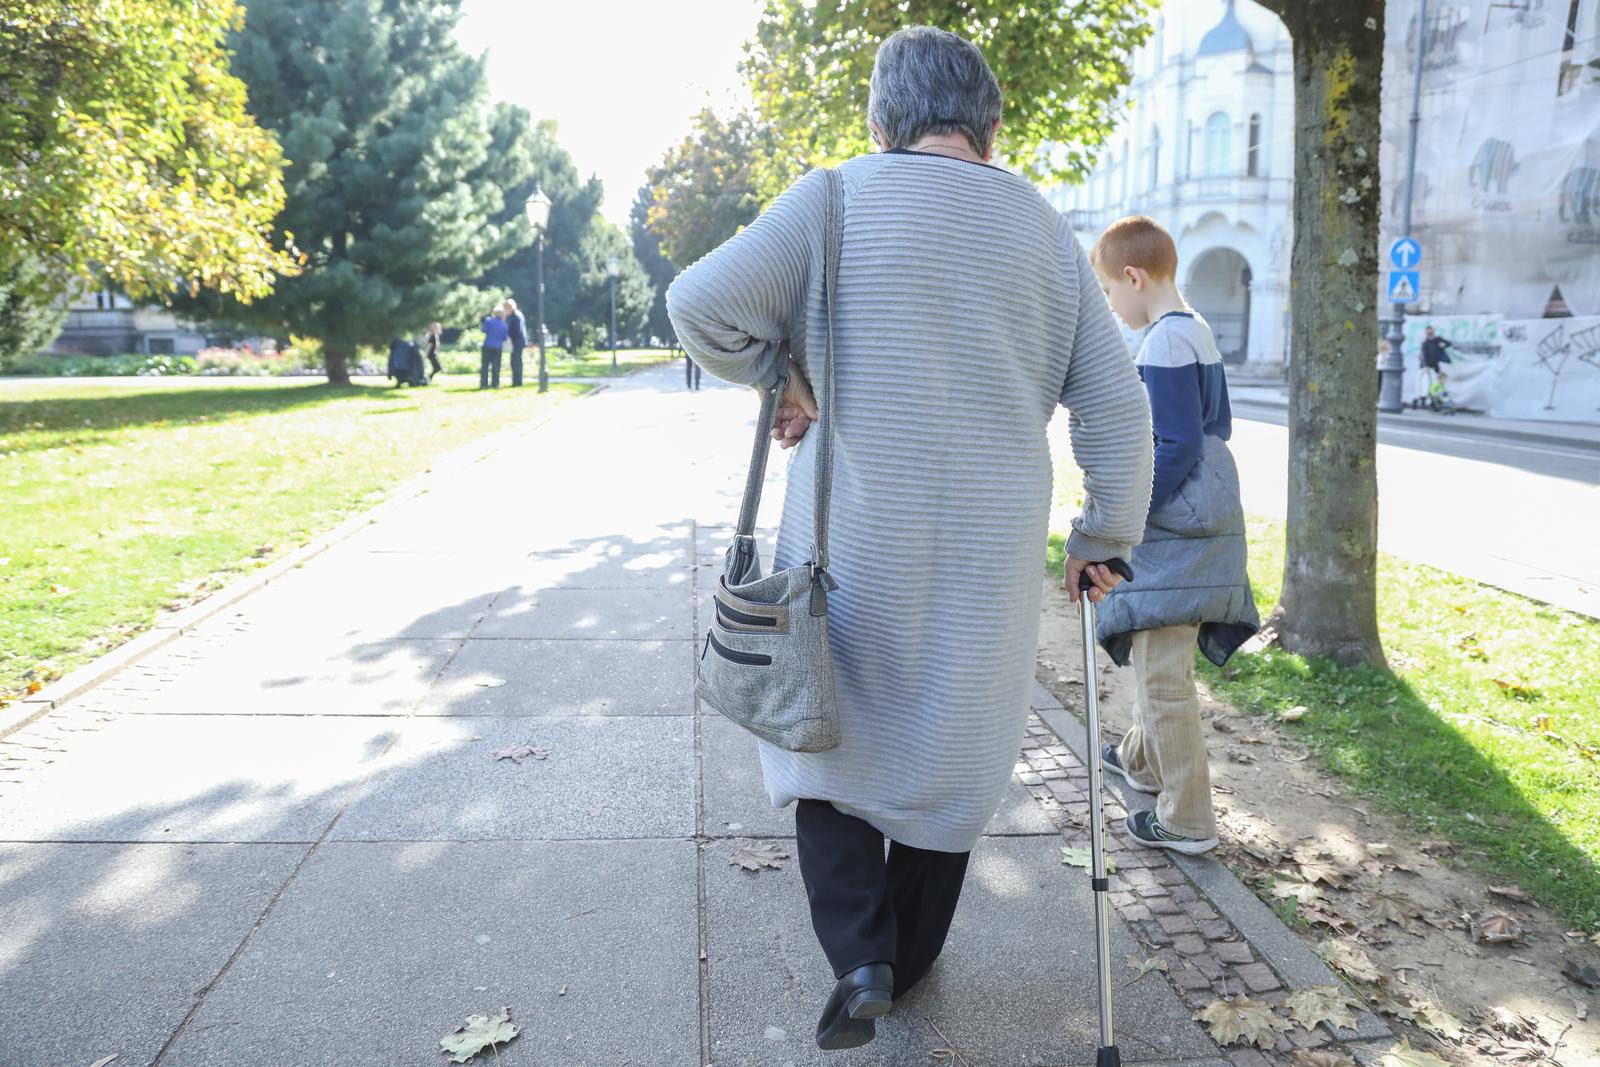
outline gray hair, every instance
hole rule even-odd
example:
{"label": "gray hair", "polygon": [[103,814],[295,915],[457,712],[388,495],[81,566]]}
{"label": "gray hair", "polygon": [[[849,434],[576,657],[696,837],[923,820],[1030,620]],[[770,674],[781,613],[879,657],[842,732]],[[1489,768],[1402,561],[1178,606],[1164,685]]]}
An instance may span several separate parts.
{"label": "gray hair", "polygon": [[904,27],[885,39],[879,47],[871,76],[868,118],[879,127],[887,141],[885,149],[910,146],[925,136],[958,132],[965,135],[975,152],[982,156],[989,151],[1002,108],[1002,93],[997,79],[976,45],[961,36],[929,26]]}

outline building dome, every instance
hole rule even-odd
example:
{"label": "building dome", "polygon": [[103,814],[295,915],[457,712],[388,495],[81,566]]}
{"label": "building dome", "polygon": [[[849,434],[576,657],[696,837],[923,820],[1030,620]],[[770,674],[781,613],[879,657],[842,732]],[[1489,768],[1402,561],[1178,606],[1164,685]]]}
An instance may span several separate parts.
{"label": "building dome", "polygon": [[1253,43],[1248,33],[1237,18],[1235,10],[1235,0],[1227,0],[1225,13],[1221,21],[1202,37],[1196,56],[1218,55],[1243,50],[1253,54]]}

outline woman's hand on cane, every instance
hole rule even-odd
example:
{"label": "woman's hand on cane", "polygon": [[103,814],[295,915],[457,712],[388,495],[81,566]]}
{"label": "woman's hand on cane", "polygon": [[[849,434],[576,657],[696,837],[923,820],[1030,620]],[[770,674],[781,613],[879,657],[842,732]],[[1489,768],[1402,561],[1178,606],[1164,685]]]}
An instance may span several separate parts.
{"label": "woman's hand on cane", "polygon": [[1093,585],[1087,592],[1091,603],[1101,603],[1114,587],[1124,581],[1123,577],[1105,565],[1069,556],[1064,563],[1064,583],[1070,602],[1077,603],[1079,596],[1080,576],[1087,574]]}
{"label": "woman's hand on cane", "polygon": [[798,365],[791,360],[788,368],[789,380],[777,408],[772,436],[783,449],[792,448],[804,436],[811,423],[820,419],[819,410],[811,388]]}

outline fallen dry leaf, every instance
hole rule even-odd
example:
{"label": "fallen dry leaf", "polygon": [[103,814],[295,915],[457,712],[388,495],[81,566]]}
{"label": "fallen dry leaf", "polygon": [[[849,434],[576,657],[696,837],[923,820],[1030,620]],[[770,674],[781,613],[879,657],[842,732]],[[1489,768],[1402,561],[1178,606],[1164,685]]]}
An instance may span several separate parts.
{"label": "fallen dry leaf", "polygon": [[1346,942],[1331,939],[1327,939],[1318,943],[1315,950],[1320,957],[1331,966],[1355,980],[1376,983],[1382,979],[1382,975],[1364,951],[1357,947]]}
{"label": "fallen dry leaf", "polygon": [[1489,885],[1488,890],[1489,894],[1527,904],[1534,903],[1532,897],[1515,885],[1507,886],[1499,886]]}
{"label": "fallen dry leaf", "polygon": [[1464,1026],[1458,1018],[1435,1002],[1427,1001],[1415,1003],[1415,1023],[1436,1036],[1449,1040],[1456,1040],[1464,1031]]}
{"label": "fallen dry leaf", "polygon": [[1422,917],[1423,909],[1417,902],[1402,894],[1378,891],[1368,894],[1362,899],[1368,910],[1368,918],[1375,924],[1391,923],[1415,933],[1415,925],[1411,920]]}
{"label": "fallen dry leaf", "polygon": [[1398,1045],[1383,1055],[1379,1062],[1379,1067],[1452,1067],[1449,1063],[1435,1055],[1412,1047],[1407,1039],[1403,1039]]}
{"label": "fallen dry leaf", "polygon": [[1294,1020],[1307,1030],[1313,1030],[1320,1023],[1326,1022],[1337,1028],[1352,1029],[1356,1020],[1354,1009],[1360,1009],[1363,1005],[1362,1001],[1351,996],[1343,987],[1335,985],[1324,985],[1298,990],[1292,993],[1285,999],[1284,1004]]}
{"label": "fallen dry leaf", "polygon": [[495,760],[510,759],[518,765],[525,759],[545,760],[550,750],[542,746],[522,745],[520,746],[507,746],[499,748],[493,750],[492,754]]}
{"label": "fallen dry leaf", "polygon": [[[1092,867],[1092,851],[1088,848],[1077,846],[1065,846],[1060,849],[1063,855],[1062,864],[1088,869]],[[1107,873],[1113,873],[1117,870],[1115,862],[1108,857],[1105,861]]]}
{"label": "fallen dry leaf", "polygon": [[1153,971],[1168,972],[1169,967],[1165,960],[1153,957],[1141,960],[1138,956],[1130,954],[1127,958],[1128,966],[1139,974],[1132,980],[1136,982]]}
{"label": "fallen dry leaf", "polygon": [[1390,844],[1383,842],[1370,842],[1365,845],[1366,852],[1371,856],[1376,857],[1388,857],[1393,855],[1393,849]]}
{"label": "fallen dry leaf", "polygon": [[1600,972],[1592,965],[1588,963],[1569,958],[1564,958],[1559,972],[1572,982],[1587,988],[1595,988],[1600,987]]}
{"label": "fallen dry leaf", "polygon": [[1436,857],[1451,855],[1455,852],[1455,846],[1450,842],[1442,840],[1430,840],[1424,842],[1419,848],[1425,854]]}
{"label": "fallen dry leaf", "polygon": [[1313,904],[1325,900],[1325,896],[1322,891],[1314,885],[1300,882],[1279,881],[1274,884],[1271,891],[1274,896],[1281,899],[1292,898],[1303,904]]}
{"label": "fallen dry leaf", "polygon": [[1271,1048],[1277,1043],[1277,1035],[1292,1028],[1290,1021],[1276,1015],[1268,1005],[1241,994],[1230,999],[1214,1000],[1192,1017],[1205,1024],[1210,1035],[1220,1046],[1237,1042],[1252,1043],[1261,1048]]}
{"label": "fallen dry leaf", "polygon": [[763,868],[781,869],[783,865],[782,860],[789,858],[790,853],[774,842],[763,842],[741,841],[735,846],[730,859],[730,864],[737,865],[748,871],[757,872]]}
{"label": "fallen dry leaf", "polygon": [[484,1049],[508,1042],[518,1034],[518,1028],[510,1022],[511,1013],[509,1007],[503,1007],[499,1016],[468,1015],[465,1025],[440,1040],[440,1045],[446,1053],[453,1053],[452,1062],[466,1063]]}
{"label": "fallen dry leaf", "polygon": [[1291,1057],[1291,1067],[1356,1067],[1356,1061],[1349,1055],[1328,1050],[1302,1050],[1294,1051]]}
{"label": "fallen dry leaf", "polygon": [[1298,863],[1301,880],[1311,884],[1320,883],[1336,888],[1342,888],[1348,881],[1351,875],[1349,869],[1341,864],[1322,860],[1314,859],[1309,861],[1303,860]]}
{"label": "fallen dry leaf", "polygon": [[1496,944],[1517,942],[1522,939],[1524,931],[1519,921],[1512,916],[1502,913],[1486,913],[1478,917],[1471,926],[1471,935],[1474,943]]}
{"label": "fallen dry leaf", "polygon": [[1386,986],[1380,988],[1371,999],[1371,1004],[1374,1009],[1384,1014],[1391,1015],[1406,1021],[1415,1021],[1416,1005],[1409,995]]}

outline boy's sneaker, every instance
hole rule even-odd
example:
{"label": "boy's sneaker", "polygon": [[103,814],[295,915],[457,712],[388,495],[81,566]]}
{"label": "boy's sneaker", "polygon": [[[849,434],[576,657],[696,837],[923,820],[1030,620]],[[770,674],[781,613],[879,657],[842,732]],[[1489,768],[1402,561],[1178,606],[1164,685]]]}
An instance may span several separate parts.
{"label": "boy's sneaker", "polygon": [[1219,840],[1215,837],[1200,839],[1187,837],[1169,830],[1161,824],[1154,810],[1144,810],[1130,814],[1126,822],[1127,829],[1136,843],[1144,847],[1163,848],[1186,854],[1198,854],[1208,851],[1217,846]]}
{"label": "boy's sneaker", "polygon": [[1116,746],[1106,742],[1101,748],[1101,755],[1102,765],[1120,776],[1133,790],[1150,795],[1157,795],[1160,791],[1157,787],[1139,781],[1133,778],[1121,764]]}

